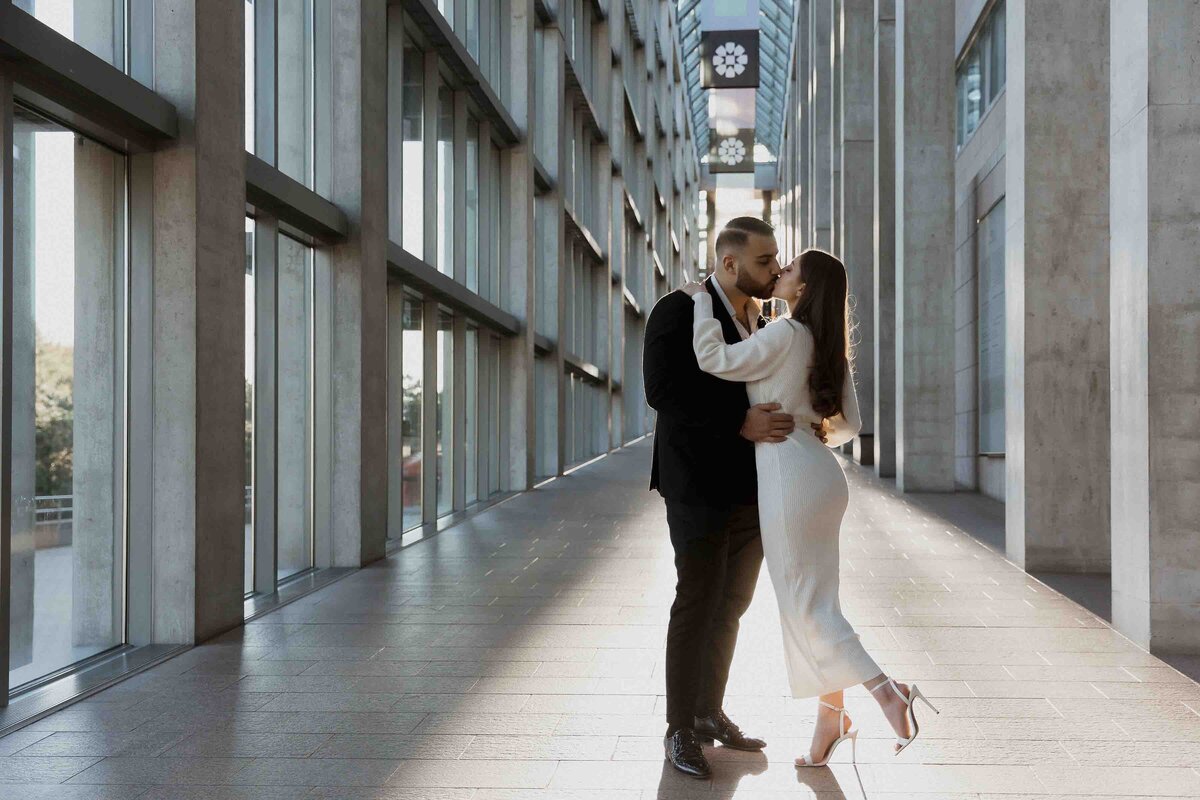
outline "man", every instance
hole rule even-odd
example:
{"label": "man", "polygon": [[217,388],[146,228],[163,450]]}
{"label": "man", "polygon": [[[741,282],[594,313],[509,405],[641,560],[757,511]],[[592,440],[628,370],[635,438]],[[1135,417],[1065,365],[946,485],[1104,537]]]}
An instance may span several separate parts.
{"label": "man", "polygon": [[[657,302],[646,325],[643,358],[644,385],[648,404],[657,411],[651,484],[664,497],[677,574],[676,596],[670,612],[666,651],[667,733],[664,742],[665,757],[680,772],[704,779],[712,773],[699,742],[716,740],[735,749],[761,750],[766,742],[744,735],[725,715],[722,704],[741,617],[750,604],[763,556],[759,527],[754,442],[781,442],[795,427],[790,415],[777,413],[778,403],[749,407],[745,384],[722,380],[700,371],[692,346],[693,302],[683,291],[673,291]],[[755,298],[768,298],[781,271],[773,227],[758,218],[742,217],[729,221],[716,240],[717,270],[705,283],[728,344],[747,338],[763,324]]]}

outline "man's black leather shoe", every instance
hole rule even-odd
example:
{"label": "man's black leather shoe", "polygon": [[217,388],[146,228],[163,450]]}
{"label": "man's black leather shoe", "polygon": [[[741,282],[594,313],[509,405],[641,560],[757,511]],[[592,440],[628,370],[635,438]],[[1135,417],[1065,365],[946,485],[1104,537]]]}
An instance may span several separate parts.
{"label": "man's black leather shoe", "polygon": [[720,708],[711,714],[695,718],[695,730],[696,738],[703,742],[720,741],[724,746],[743,751],[761,751],[767,743],[763,740],[746,736],[725,714]]}
{"label": "man's black leather shoe", "polygon": [[681,728],[673,734],[664,737],[664,748],[666,760],[678,771],[695,778],[707,778],[711,776],[711,768],[693,731],[688,728]]}

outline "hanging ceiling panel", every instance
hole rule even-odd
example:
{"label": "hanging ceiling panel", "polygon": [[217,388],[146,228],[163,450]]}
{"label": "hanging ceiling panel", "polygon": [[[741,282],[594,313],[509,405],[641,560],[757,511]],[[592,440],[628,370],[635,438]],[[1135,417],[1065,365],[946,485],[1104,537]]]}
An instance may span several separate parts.
{"label": "hanging ceiling panel", "polygon": [[[794,0],[760,0],[760,83],[756,99],[756,141],[764,146],[773,159],[777,157],[782,135],[785,97],[792,44]],[[701,0],[678,0],[679,29],[698,157],[706,156],[709,140],[709,91],[701,88],[700,62]]]}

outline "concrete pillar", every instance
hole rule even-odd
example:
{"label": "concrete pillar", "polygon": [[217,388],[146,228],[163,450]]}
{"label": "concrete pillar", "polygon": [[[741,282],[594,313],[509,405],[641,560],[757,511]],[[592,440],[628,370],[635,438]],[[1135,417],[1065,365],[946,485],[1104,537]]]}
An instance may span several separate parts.
{"label": "concrete pillar", "polygon": [[896,356],[897,486],[903,491],[954,491],[954,428],[953,189],[955,140],[954,4],[945,0],[896,0],[896,209]]}
{"label": "concrete pillar", "polygon": [[181,121],[179,139],[153,155],[153,243],[154,395],[152,419],[134,422],[153,425],[151,505],[153,533],[151,642],[197,642],[240,624],[243,616],[244,360],[245,210],[243,68],[244,6],[184,0],[160,0],[156,7],[154,90],[175,105]]}
{"label": "concrete pillar", "polygon": [[830,83],[831,87],[830,108],[830,204],[831,250],[841,258],[844,253],[843,184],[842,168],[843,134],[843,0],[831,0],[830,31]]}
{"label": "concrete pillar", "polygon": [[832,250],[832,208],[831,135],[832,131],[831,36],[832,0],[810,0],[810,61],[811,65],[810,104],[812,111],[812,170],[811,174],[812,196],[811,200],[812,230],[810,246],[826,250]]}
{"label": "concrete pillar", "polygon": [[276,95],[277,167],[283,172],[301,183],[308,184],[311,160],[309,156],[310,126],[309,90],[311,86],[308,49],[305,43],[305,30],[310,24],[306,18],[306,9],[312,13],[307,2],[277,2],[275,27],[278,63],[284,66],[276,71]]}
{"label": "concrete pillar", "polygon": [[[35,267],[36,150],[34,132],[29,126],[10,127],[12,138],[0,143],[6,146],[6,157],[11,158],[13,187],[11,244],[12,338],[10,383],[11,411],[11,506],[10,510],[9,599],[10,626],[8,648],[9,670],[32,663],[35,584],[35,541],[34,537],[36,480],[35,408],[36,404],[36,353],[34,307]],[[0,111],[11,119],[11,93],[6,91],[10,105]]]}
{"label": "concrete pillar", "polygon": [[841,0],[842,56],[842,178],[842,258],[847,268],[858,342],[855,353],[856,387],[863,424],[861,434],[853,441],[853,457],[861,464],[872,464],[874,460],[874,323],[874,269],[873,265],[874,211],[873,189],[874,183],[874,0]]}
{"label": "concrete pillar", "polygon": [[119,548],[117,502],[123,493],[118,442],[118,421],[121,417],[117,353],[121,338],[118,314],[122,281],[118,278],[117,259],[123,244],[123,215],[119,200],[124,182],[123,162],[109,150],[79,136],[74,140],[74,343],[72,361],[72,495],[72,645],[112,645],[119,636],[123,599],[116,568],[123,554]]}
{"label": "concrete pillar", "polygon": [[328,147],[330,198],[349,216],[350,239],[326,250],[332,285],[331,418],[332,463],[329,565],[358,567],[383,557],[386,549],[387,443],[386,327],[387,323],[387,171],[382,167],[386,162],[387,109],[386,6],[352,0],[331,0],[330,4],[331,84],[329,119],[332,147]]}
{"label": "concrete pillar", "polygon": [[1108,120],[1108,8],[1086,0],[1010,0],[1007,11],[1006,216],[1005,250],[1006,374],[1006,548],[1009,559],[1026,569],[1065,572],[1106,572],[1109,562]]}
{"label": "concrete pillar", "polygon": [[810,0],[797,0],[798,5],[796,34],[797,94],[797,140],[798,159],[796,199],[799,236],[795,256],[812,244],[811,231],[811,158],[812,154],[811,71],[808,67],[810,58],[811,38]]}
{"label": "concrete pillar", "polygon": [[1196,254],[1200,249],[1200,171],[1195,153],[1200,124],[1200,44],[1200,4],[1194,0],[1112,2],[1111,7],[1111,281],[1112,559],[1113,621],[1118,630],[1155,652],[1200,652],[1200,403],[1200,286],[1196,279]]}
{"label": "concrete pillar", "polygon": [[254,450],[254,587],[257,592],[269,593],[274,589],[277,572],[277,471],[279,463],[277,455],[279,401],[277,390],[279,377],[277,357],[279,344],[277,283],[279,243],[278,220],[266,214],[259,214],[254,221],[255,303],[255,363]]}
{"label": "concrete pillar", "polygon": [[276,449],[278,456],[276,471],[277,514],[276,555],[278,575],[286,576],[311,565],[312,489],[309,471],[310,431],[314,413],[310,385],[313,355],[309,344],[313,312],[309,289],[311,263],[307,248],[290,238],[279,237],[276,266],[277,342],[276,357],[277,373],[276,396]]}
{"label": "concrete pillar", "polygon": [[503,260],[502,268],[508,278],[503,306],[525,321],[521,334],[504,342],[504,362],[506,366],[502,396],[508,399],[501,425],[502,451],[509,455],[502,484],[506,491],[520,491],[532,486],[535,473],[535,443],[531,435],[536,428],[534,327],[531,323],[536,319],[534,201],[534,114],[534,30],[536,14],[534,0],[510,0],[507,23],[511,48],[508,60],[509,88],[508,107],[517,123],[526,133],[526,139],[519,146],[505,150],[502,162],[507,192]]}
{"label": "concrete pillar", "polygon": [[873,435],[875,472],[880,477],[894,477],[896,466],[895,345],[895,156],[895,103],[896,81],[895,36],[895,0],[874,0],[874,105],[873,146],[874,150],[873,201],[873,342],[874,360]]}

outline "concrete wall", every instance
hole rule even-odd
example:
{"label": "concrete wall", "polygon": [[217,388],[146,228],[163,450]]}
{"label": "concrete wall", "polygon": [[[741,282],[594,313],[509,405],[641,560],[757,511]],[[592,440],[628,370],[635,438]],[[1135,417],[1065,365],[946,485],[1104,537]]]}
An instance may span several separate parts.
{"label": "concrete wall", "polygon": [[955,97],[953,39],[953,8],[950,4],[896,0],[896,322],[897,485],[904,491],[952,491],[954,487],[953,284],[953,206]]}
{"label": "concrete wall", "polygon": [[1108,219],[1108,17],[1105,9],[1088,0],[1009,0],[1007,41],[1006,194],[1006,434],[1007,548],[1009,559],[1031,570],[1106,572],[1109,564],[1109,488]]}
{"label": "concrete wall", "polygon": [[1112,2],[1111,7],[1112,82],[1110,111],[1111,205],[1112,474],[1112,552],[1113,622],[1120,632],[1157,652],[1200,652],[1200,403],[1200,283],[1196,279],[1196,253],[1200,251],[1200,171],[1196,145],[1200,131],[1200,11],[1198,1]]}
{"label": "concrete wall", "polygon": [[202,3],[197,0],[158,0],[155,16],[155,90],[175,105],[180,118],[180,138],[170,146],[153,154],[153,253],[154,383],[153,420],[138,420],[153,427],[151,504],[153,509],[152,642],[199,642],[242,622],[243,611],[244,507],[244,216],[245,210],[243,68],[244,8],[239,4]]}

